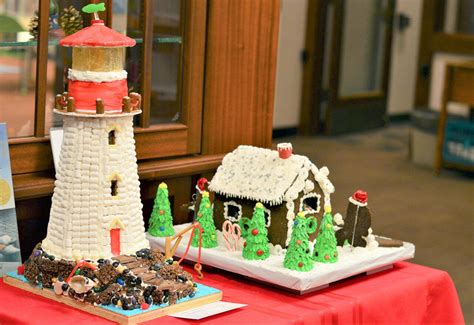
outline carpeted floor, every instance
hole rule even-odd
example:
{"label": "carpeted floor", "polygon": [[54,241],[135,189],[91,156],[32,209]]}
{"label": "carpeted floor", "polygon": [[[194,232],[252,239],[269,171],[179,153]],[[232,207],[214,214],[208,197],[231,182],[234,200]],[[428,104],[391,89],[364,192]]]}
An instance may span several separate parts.
{"label": "carpeted floor", "polygon": [[398,123],[390,127],[374,131],[343,136],[293,137],[274,140],[277,142],[292,142],[295,153],[306,155],[319,167],[327,165],[330,171],[329,176],[337,191],[332,197],[333,211],[345,214],[348,197],[357,189],[367,190],[369,197],[368,201],[372,212],[372,226],[374,233],[415,243],[416,247],[416,257],[412,262],[447,271],[454,280],[462,306],[466,323],[473,324],[473,278],[474,260],[473,256],[474,182],[472,176],[453,171],[444,171],[437,177],[433,170],[417,166],[408,160],[409,127]]}

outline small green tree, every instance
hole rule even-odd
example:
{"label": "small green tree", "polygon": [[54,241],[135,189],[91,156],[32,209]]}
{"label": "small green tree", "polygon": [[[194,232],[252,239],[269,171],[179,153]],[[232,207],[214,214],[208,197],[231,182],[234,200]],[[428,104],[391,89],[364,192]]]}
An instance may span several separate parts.
{"label": "small green tree", "polygon": [[331,212],[331,208],[328,206],[326,206],[324,215],[322,220],[318,236],[317,235],[316,242],[313,252],[313,259],[318,262],[327,263],[332,263],[337,262],[338,258],[337,246],[337,242],[333,225],[333,218]]}
{"label": "small green tree", "polygon": [[266,225],[264,214],[264,208],[263,204],[259,202],[255,207],[252,219],[245,218],[241,218],[240,222],[240,226],[242,230],[242,235],[245,240],[243,251],[243,258],[250,260],[263,260],[269,257],[270,253],[268,245],[268,241]]}
{"label": "small green tree", "polygon": [[306,272],[312,270],[315,262],[312,260],[309,245],[309,234],[315,232],[317,225],[317,220],[313,217],[306,218],[304,213],[300,212],[296,217],[293,224],[291,237],[289,245],[287,249],[283,263],[285,268],[298,271]]}
{"label": "small green tree", "polygon": [[161,183],[158,188],[154,203],[152,214],[150,218],[149,227],[148,231],[152,236],[157,237],[166,237],[174,235],[173,223],[168,195],[168,189],[166,183]]}
{"label": "small green tree", "polygon": [[[208,191],[203,191],[198,213],[196,219],[200,224],[203,230],[202,237],[202,247],[206,248],[210,248],[217,247],[218,244],[217,241],[216,229],[213,218],[213,210],[210,202],[209,195]],[[198,248],[200,240],[200,229],[195,229],[191,245]]]}

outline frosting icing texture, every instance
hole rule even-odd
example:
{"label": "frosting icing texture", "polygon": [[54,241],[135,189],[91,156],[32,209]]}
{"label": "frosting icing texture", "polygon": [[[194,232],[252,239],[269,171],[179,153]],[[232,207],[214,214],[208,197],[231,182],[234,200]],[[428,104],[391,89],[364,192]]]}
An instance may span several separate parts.
{"label": "frosting icing texture", "polygon": [[334,187],[327,177],[329,172],[325,166],[319,170],[307,157],[294,154],[286,159],[280,159],[278,151],[242,145],[224,157],[222,164],[218,169],[209,186],[210,190],[220,194],[224,194],[229,197],[235,197],[249,199],[271,205],[278,205],[285,201],[297,199],[298,195],[307,185],[306,180],[310,171],[314,174],[316,179],[326,196],[334,192]]}
{"label": "frosting icing texture", "polygon": [[[143,219],[134,140],[133,135],[133,116],[120,116],[103,119],[70,116],[64,115],[64,135],[60,158],[61,164],[58,166],[47,235],[42,245],[45,250],[59,258],[87,259],[108,258],[112,256],[111,238],[113,230],[119,233],[121,254],[134,254],[137,250],[150,246],[146,239]],[[109,144],[109,131],[115,129],[115,144]],[[115,196],[111,188],[113,182],[117,182]]]}
{"label": "frosting icing texture", "polygon": [[75,81],[85,81],[98,83],[103,82],[110,82],[125,79],[127,79],[127,71],[124,70],[120,71],[100,72],[102,71],[83,71],[72,69],[68,69],[68,79]]}

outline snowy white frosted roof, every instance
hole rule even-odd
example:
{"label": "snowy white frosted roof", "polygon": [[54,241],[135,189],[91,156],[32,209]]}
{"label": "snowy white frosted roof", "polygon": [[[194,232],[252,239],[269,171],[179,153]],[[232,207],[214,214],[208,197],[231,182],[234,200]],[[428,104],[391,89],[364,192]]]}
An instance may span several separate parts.
{"label": "snowy white frosted roof", "polygon": [[334,192],[334,187],[326,176],[330,173],[326,167],[319,169],[306,157],[294,154],[287,159],[280,159],[277,150],[266,149],[242,145],[232,152],[226,155],[211,182],[209,187],[211,191],[230,197],[243,198],[273,205],[281,204],[284,200],[288,201],[296,199],[298,195],[305,187],[305,182],[311,170],[326,196]]}

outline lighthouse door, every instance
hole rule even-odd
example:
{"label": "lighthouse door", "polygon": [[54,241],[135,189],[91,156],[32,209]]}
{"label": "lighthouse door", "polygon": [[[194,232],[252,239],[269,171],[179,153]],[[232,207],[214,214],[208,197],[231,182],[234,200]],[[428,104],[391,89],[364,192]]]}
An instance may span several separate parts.
{"label": "lighthouse door", "polygon": [[113,228],[115,229],[110,229],[111,249],[111,251],[112,255],[116,256],[120,255],[120,250],[121,252],[120,245],[120,233],[121,229],[119,228]]}

